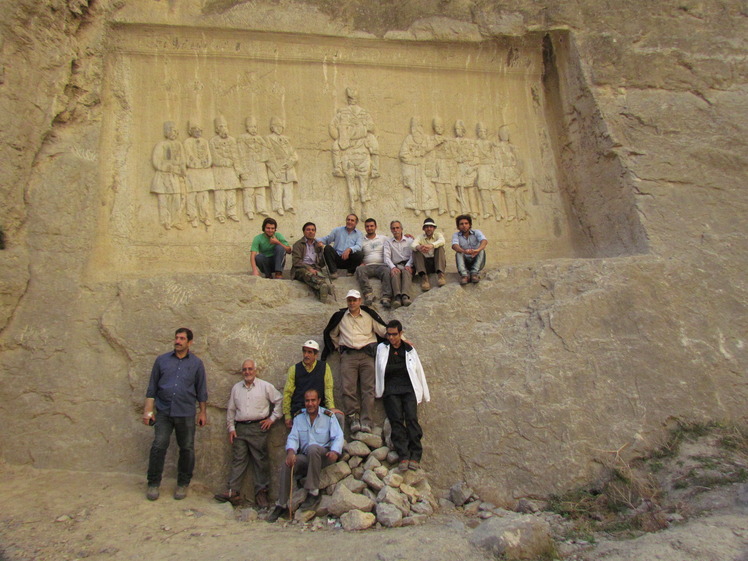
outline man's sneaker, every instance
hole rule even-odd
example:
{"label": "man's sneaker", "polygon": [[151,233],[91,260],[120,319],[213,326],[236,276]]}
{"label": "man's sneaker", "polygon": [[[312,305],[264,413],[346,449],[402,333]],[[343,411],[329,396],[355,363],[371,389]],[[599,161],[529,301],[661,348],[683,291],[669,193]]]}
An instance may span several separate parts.
{"label": "man's sneaker", "polygon": [[471,279],[470,279],[472,283],[476,283],[477,284],[480,280],[479,274],[478,273],[474,273],[471,275]]}
{"label": "man's sneaker", "polygon": [[299,510],[315,510],[319,502],[320,498],[319,494],[315,495],[308,493],[306,497],[299,507]]}
{"label": "man's sneaker", "polygon": [[431,286],[429,280],[428,274],[423,274],[422,277],[421,284],[421,288],[423,292],[430,290]]}
{"label": "man's sneaker", "polygon": [[437,284],[440,288],[446,284],[446,280],[445,275],[442,271],[437,274]]}
{"label": "man's sneaker", "polygon": [[366,423],[362,423],[360,426],[360,431],[366,433],[371,433],[371,427],[367,424]]}
{"label": "man's sneaker", "polygon": [[148,486],[146,494],[146,498],[151,501],[154,501],[158,499],[160,494],[159,487],[160,486]]}
{"label": "man's sneaker", "polygon": [[324,304],[328,303],[329,296],[330,294],[330,290],[327,284],[321,284],[319,288],[319,298],[320,302]]}
{"label": "man's sneaker", "polygon": [[331,280],[334,280],[338,278],[338,272],[336,271],[337,272],[333,272],[329,275]]}
{"label": "man's sneaker", "polygon": [[399,471],[404,472],[408,470],[409,468],[409,460],[402,460],[399,462],[398,469]]}
{"label": "man's sneaker", "polygon": [[355,433],[360,431],[361,429],[361,425],[358,416],[354,415],[349,416],[350,429],[351,433]]}
{"label": "man's sneaker", "polygon": [[174,493],[174,499],[177,500],[183,500],[187,495],[187,486],[177,486]]}
{"label": "man's sneaker", "polygon": [[411,470],[415,470],[413,471],[420,469],[420,465],[418,461],[414,460],[410,460],[408,463],[408,468]]}
{"label": "man's sneaker", "polygon": [[239,492],[225,492],[218,494],[214,495],[214,499],[221,503],[229,502],[233,504],[240,500],[240,496]]}
{"label": "man's sneaker", "polygon": [[460,281],[460,285],[467,285],[470,281],[470,277],[466,275],[465,276],[461,276]]}
{"label": "man's sneaker", "polygon": [[409,296],[405,295],[403,295],[401,299],[402,305],[402,306],[406,307],[410,305],[411,304],[411,300]]}
{"label": "man's sneaker", "polygon": [[255,502],[257,506],[261,508],[265,508],[269,506],[268,493],[267,489],[260,489],[255,496]]}
{"label": "man's sneaker", "polygon": [[382,298],[381,300],[381,304],[383,307],[388,309],[392,307],[392,302],[390,298]]}
{"label": "man's sneaker", "polygon": [[391,309],[395,310],[399,308],[402,304],[399,295],[392,300],[391,305]]}
{"label": "man's sneaker", "polygon": [[269,515],[266,519],[267,522],[272,523],[276,522],[286,511],[286,508],[278,505],[276,505],[273,511]]}
{"label": "man's sneaker", "polygon": [[374,294],[372,293],[368,293],[364,295],[364,305],[369,306],[373,305],[374,299]]}

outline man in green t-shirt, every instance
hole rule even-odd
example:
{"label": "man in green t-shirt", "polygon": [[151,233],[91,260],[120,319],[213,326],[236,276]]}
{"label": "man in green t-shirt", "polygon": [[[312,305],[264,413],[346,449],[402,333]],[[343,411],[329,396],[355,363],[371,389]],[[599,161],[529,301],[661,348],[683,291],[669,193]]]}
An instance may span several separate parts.
{"label": "man in green t-shirt", "polygon": [[262,226],[263,233],[258,235],[253,239],[251,247],[250,256],[253,276],[263,276],[267,278],[271,278],[282,279],[286,254],[291,253],[292,249],[282,234],[276,232],[277,226],[276,220],[268,217],[264,219]]}

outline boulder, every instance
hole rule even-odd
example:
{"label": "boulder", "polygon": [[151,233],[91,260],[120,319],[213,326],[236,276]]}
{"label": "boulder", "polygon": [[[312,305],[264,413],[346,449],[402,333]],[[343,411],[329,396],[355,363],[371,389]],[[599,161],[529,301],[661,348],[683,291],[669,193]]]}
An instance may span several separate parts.
{"label": "boulder", "polygon": [[349,476],[341,480],[337,485],[343,485],[347,487],[351,492],[356,493],[361,493],[365,489],[367,485],[364,481],[355,479],[353,475],[349,475]]}
{"label": "boulder", "polygon": [[348,463],[340,461],[326,467],[321,470],[320,477],[320,488],[323,489],[338,482],[351,474],[351,469]]}
{"label": "boulder", "polygon": [[366,470],[371,470],[377,467],[381,466],[381,463],[377,458],[370,454],[366,459],[362,467]]}
{"label": "boulder", "polygon": [[352,456],[357,456],[366,457],[370,454],[371,450],[366,444],[357,440],[355,440],[345,445],[345,450]]}
{"label": "boulder", "polygon": [[328,506],[328,511],[330,515],[339,516],[351,510],[358,510],[367,512],[372,510],[374,506],[374,502],[364,495],[351,492],[345,485],[339,485],[331,497],[331,500]]}
{"label": "boulder", "polygon": [[372,526],[376,521],[376,516],[372,513],[354,509],[343,514],[340,518],[341,524],[346,531],[353,531],[364,530]]}
{"label": "boulder", "polygon": [[383,479],[383,482],[391,487],[396,488],[400,487],[403,481],[403,478],[401,474],[393,470],[388,473]]}
{"label": "boulder", "polygon": [[384,482],[371,470],[368,470],[363,473],[362,480],[365,483],[374,490],[379,491],[385,486]]}
{"label": "boulder", "polygon": [[404,516],[407,516],[410,512],[410,506],[407,497],[392,487],[385,485],[380,491],[377,496],[377,503],[388,503],[393,505],[399,509]]}
{"label": "boulder", "polygon": [[493,555],[508,560],[530,560],[547,557],[553,550],[553,543],[549,524],[541,518],[529,515],[513,514],[502,518],[496,517],[489,518],[480,524],[474,531],[469,541],[473,545],[488,551]]}
{"label": "boulder", "polygon": [[379,462],[385,461],[390,450],[387,446],[382,446],[377,448],[371,452],[371,456],[375,457]]}
{"label": "boulder", "polygon": [[378,503],[376,506],[376,517],[377,521],[386,527],[399,527],[402,523],[403,513],[395,506],[388,503]]}
{"label": "boulder", "polygon": [[382,447],[383,441],[382,437],[378,435],[370,433],[362,432],[357,432],[352,438],[357,441],[365,443],[369,448],[374,449]]}
{"label": "boulder", "polygon": [[466,502],[467,502],[473,493],[473,490],[464,482],[458,482],[451,487],[449,491],[449,498],[452,503],[456,506],[462,506]]}

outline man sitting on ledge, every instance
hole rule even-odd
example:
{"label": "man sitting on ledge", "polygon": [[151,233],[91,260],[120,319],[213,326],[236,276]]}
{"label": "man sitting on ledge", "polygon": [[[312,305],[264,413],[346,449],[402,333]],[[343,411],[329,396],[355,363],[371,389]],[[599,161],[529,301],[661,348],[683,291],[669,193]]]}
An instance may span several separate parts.
{"label": "man sitting on ledge", "polygon": [[460,284],[465,286],[469,282],[478,283],[480,279],[479,274],[484,267],[486,261],[485,248],[488,242],[486,238],[480,230],[472,229],[472,219],[468,214],[456,216],[456,223],[458,231],[453,234],[452,241],[452,248],[456,253],[456,263],[460,278]]}
{"label": "man sitting on ledge", "polygon": [[336,462],[341,454],[344,440],[343,432],[332,412],[320,406],[320,398],[316,389],[310,389],[304,394],[305,408],[294,419],[292,428],[286,443],[286,458],[281,470],[279,495],[275,508],[267,518],[267,522],[275,522],[288,508],[289,495],[292,489],[291,473],[293,468],[294,479],[306,475],[304,486],[308,495],[300,506],[301,511],[315,508],[320,498],[319,494],[320,474],[323,467]]}

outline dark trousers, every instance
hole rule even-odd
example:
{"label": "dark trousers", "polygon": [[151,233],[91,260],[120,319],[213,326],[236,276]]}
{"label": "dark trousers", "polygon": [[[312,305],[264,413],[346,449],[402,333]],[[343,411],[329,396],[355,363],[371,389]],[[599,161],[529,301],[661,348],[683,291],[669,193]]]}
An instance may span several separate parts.
{"label": "dark trousers", "polygon": [[257,253],[255,256],[255,262],[258,268],[266,278],[271,276],[276,272],[282,272],[285,264],[286,253],[283,247],[279,245],[274,245],[274,257],[268,257],[261,253]]}
{"label": "dark trousers", "polygon": [[417,401],[414,392],[391,394],[383,396],[383,403],[386,415],[390,422],[392,443],[401,460],[415,460],[420,462],[422,454],[421,440],[423,433],[417,418]]}
{"label": "dark trousers", "polygon": [[247,423],[236,423],[235,428],[237,434],[232,445],[232,466],[227,487],[233,491],[239,491],[244,474],[251,458],[254,478],[254,488],[255,494],[263,489],[267,489],[269,484],[269,461],[267,451],[267,431],[262,430],[259,422]]}
{"label": "dark trousers", "polygon": [[329,269],[330,273],[336,273],[338,269],[345,268],[350,273],[354,273],[356,269],[363,261],[363,251],[351,252],[347,260],[343,260],[334,248],[330,245],[326,245],[323,250],[326,263]]}
{"label": "dark trousers", "polygon": [[148,486],[159,486],[161,482],[165,458],[169,445],[172,431],[175,432],[177,443],[179,447],[177,486],[188,486],[192,478],[195,461],[194,443],[195,427],[195,417],[173,417],[161,412],[157,412],[155,426],[154,425],[155,434],[150,453],[147,476]]}

